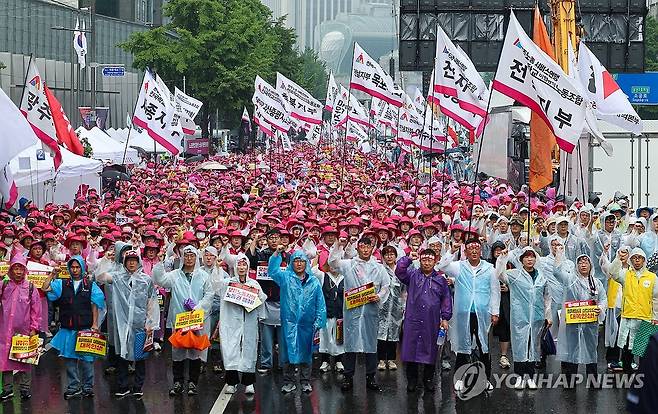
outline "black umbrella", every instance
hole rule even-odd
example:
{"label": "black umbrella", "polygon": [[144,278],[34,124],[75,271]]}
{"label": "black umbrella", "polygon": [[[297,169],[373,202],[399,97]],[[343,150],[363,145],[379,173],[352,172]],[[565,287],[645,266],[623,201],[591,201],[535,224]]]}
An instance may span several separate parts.
{"label": "black umbrella", "polygon": [[126,173],[114,170],[106,170],[101,173],[101,177],[109,179],[113,179],[118,181],[122,180],[124,181],[128,181],[130,180],[130,176]]}

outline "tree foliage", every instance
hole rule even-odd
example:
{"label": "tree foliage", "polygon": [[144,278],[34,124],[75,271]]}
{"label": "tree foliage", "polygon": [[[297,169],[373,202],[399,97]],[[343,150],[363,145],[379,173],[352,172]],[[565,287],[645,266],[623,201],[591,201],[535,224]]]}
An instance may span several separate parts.
{"label": "tree foliage", "polygon": [[315,94],[323,90],[316,85],[325,83],[324,66],[319,63],[316,54],[299,53],[295,47],[296,36],[294,29],[286,28],[283,19],[274,20],[270,10],[258,0],[169,0],[164,7],[164,14],[172,19],[170,24],[144,32],[136,33],[119,46],[135,55],[133,67],[143,70],[148,67],[154,69],[171,86],[182,87],[182,77],[186,77],[187,92],[204,103],[201,118],[197,120],[206,135],[209,117],[217,110],[228,128],[238,124],[243,106],[250,106],[256,74],[273,83],[277,70]]}

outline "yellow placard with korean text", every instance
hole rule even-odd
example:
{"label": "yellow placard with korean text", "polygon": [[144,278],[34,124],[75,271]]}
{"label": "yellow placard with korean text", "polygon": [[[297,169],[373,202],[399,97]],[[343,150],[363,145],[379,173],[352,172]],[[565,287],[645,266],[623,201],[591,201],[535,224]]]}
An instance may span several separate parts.
{"label": "yellow placard with korean text", "polygon": [[180,329],[184,332],[189,331],[194,331],[202,329],[204,324],[204,311],[201,309],[195,311],[183,312],[176,314],[175,323],[175,329]]}
{"label": "yellow placard with korean text", "polygon": [[364,285],[345,291],[344,295],[345,299],[346,308],[351,309],[362,306],[370,302],[371,295],[375,294],[375,287],[373,281]]}

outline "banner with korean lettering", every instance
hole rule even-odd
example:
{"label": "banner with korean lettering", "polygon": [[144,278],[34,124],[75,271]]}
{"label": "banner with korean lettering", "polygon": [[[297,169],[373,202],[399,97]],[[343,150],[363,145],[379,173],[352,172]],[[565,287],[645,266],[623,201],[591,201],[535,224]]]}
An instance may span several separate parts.
{"label": "banner with korean lettering", "polygon": [[183,114],[185,119],[186,118],[193,121],[202,106],[202,102],[193,97],[186,94],[175,87],[174,98],[175,103],[177,106],[177,110]]}
{"label": "banner with korean lettering", "polygon": [[374,119],[376,125],[382,125],[385,127],[391,127],[393,134],[397,133],[398,115],[398,109],[387,103],[385,101],[379,100],[376,107],[376,112],[373,119]]}
{"label": "banner with korean lettering", "polygon": [[415,90],[413,98],[413,103],[419,113],[423,113],[425,109],[426,102],[421,90],[420,89],[416,87]]}
{"label": "banner with korean lettering", "polygon": [[587,101],[581,94],[576,81],[565,74],[559,65],[551,59],[529,38],[520,25],[512,11],[498,67],[493,83],[494,89],[528,107],[543,119],[554,134],[559,147],[568,153],[572,152],[584,128],[587,105]]}
{"label": "banner with korean lettering", "polygon": [[277,71],[277,76],[276,87],[279,94],[283,99],[284,106],[291,117],[308,124],[314,125],[322,123],[322,112],[323,108],[322,104],[303,88]]}
{"label": "banner with korean lettering", "polygon": [[330,73],[328,81],[328,85],[324,109],[328,111],[332,112],[334,107],[335,101],[340,91],[340,89],[336,82],[332,71]]}
{"label": "banner with korean lettering", "polygon": [[350,86],[352,89],[359,90],[383,100],[394,106],[398,107],[402,105],[402,101],[400,97],[394,93],[394,83],[391,77],[383,71],[379,64],[373,59],[362,49],[358,43],[354,43],[354,48]]}
{"label": "banner with korean lettering", "polygon": [[23,98],[20,105],[20,110],[27,120],[36,135],[47,150],[54,158],[54,167],[56,171],[62,163],[62,155],[57,140],[57,136],[51,109],[49,102],[45,93],[45,82],[39,73],[37,68],[35,59],[31,58],[27,72],[25,88],[23,94]]}
{"label": "banner with korean lettering", "polygon": [[415,110],[411,111],[404,108],[399,108],[400,112],[397,135],[398,141],[408,145],[413,145],[421,133],[423,126],[421,117],[417,114]]}
{"label": "banner with korean lettering", "polygon": [[171,154],[176,155],[181,152],[182,148],[180,141],[182,137],[177,131],[172,130],[172,123],[174,119],[175,109],[172,104],[170,90],[163,90],[152,75],[149,70],[145,70],[144,78],[133,117],[133,124],[146,130],[149,136],[168,150]]}
{"label": "banner with korean lettering", "polygon": [[256,76],[254,94],[252,98],[252,102],[257,108],[260,121],[268,124],[269,130],[277,129],[286,133],[290,130],[291,125],[287,111],[283,105],[282,100],[277,90],[259,76]]}
{"label": "banner with korean lettering", "polygon": [[349,91],[342,86],[339,87],[340,91],[335,101],[334,108],[332,112],[332,125],[335,127],[341,126],[347,121],[348,115],[347,110],[348,110],[347,106],[349,101]]}
{"label": "banner with korean lettering", "polygon": [[469,57],[460,48],[456,47],[438,24],[437,27],[436,55],[434,72],[435,76],[432,88],[437,93],[455,97],[460,107],[465,110],[484,118],[487,110],[487,101],[489,92],[484,82]]}
{"label": "banner with korean lettering", "polygon": [[354,142],[360,142],[369,140],[367,132],[359,125],[353,122],[348,122],[346,137],[349,141]]}
{"label": "banner with korean lettering", "polygon": [[354,95],[350,95],[349,110],[348,115],[348,119],[361,125],[367,128],[371,127],[370,117],[368,113],[363,106]]}

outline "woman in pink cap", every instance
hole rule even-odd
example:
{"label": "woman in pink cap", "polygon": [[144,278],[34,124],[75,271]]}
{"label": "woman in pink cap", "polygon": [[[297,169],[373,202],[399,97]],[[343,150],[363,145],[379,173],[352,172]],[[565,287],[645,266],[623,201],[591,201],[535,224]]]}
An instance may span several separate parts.
{"label": "woman in pink cap", "polygon": [[19,334],[33,336],[39,331],[41,322],[41,305],[38,291],[33,284],[27,281],[27,258],[21,255],[16,255],[11,259],[8,274],[9,279],[3,281],[0,287],[0,369],[2,373],[3,391],[0,395],[0,401],[6,401],[12,399],[14,395],[13,388],[14,376],[18,381],[22,400],[31,398],[31,364],[10,360],[9,355],[13,336]]}

